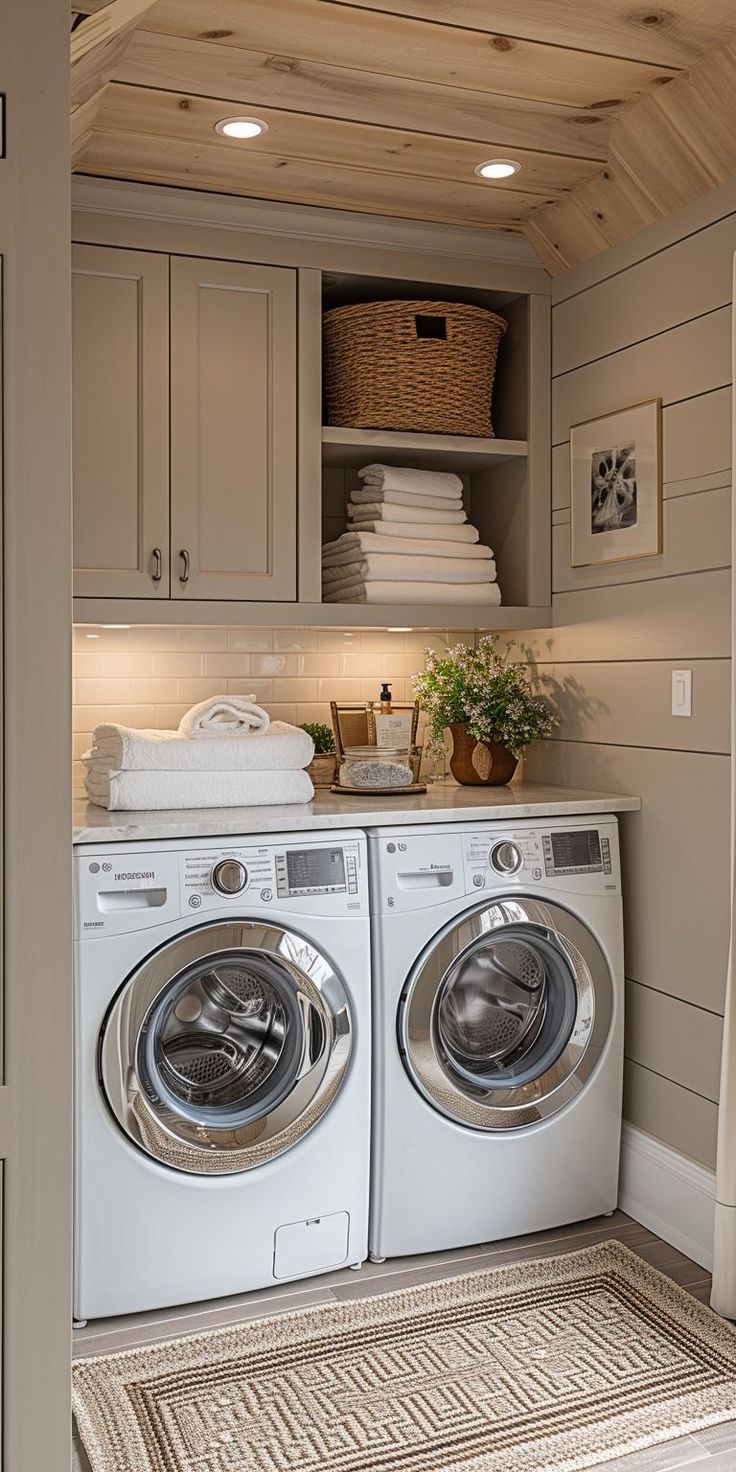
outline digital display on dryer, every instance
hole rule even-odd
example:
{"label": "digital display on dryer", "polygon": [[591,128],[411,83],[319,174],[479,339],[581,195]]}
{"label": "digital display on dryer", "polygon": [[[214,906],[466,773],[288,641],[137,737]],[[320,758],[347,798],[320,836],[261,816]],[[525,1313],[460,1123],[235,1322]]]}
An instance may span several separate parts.
{"label": "digital display on dryer", "polygon": [[[602,850],[601,839],[598,830],[577,830],[555,832],[544,836],[544,847],[545,867],[548,875],[595,873],[603,873],[606,858],[610,858],[610,849],[607,855]],[[608,849],[608,840],[603,841]]]}
{"label": "digital display on dryer", "polygon": [[278,889],[280,894],[292,896],[344,893],[348,888],[344,851],[341,847],[286,850],[285,855],[277,855],[277,873]]}

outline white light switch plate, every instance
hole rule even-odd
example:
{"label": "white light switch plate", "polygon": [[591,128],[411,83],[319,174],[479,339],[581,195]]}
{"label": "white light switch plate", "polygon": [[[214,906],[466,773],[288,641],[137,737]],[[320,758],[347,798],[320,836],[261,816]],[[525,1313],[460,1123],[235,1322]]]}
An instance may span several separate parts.
{"label": "white light switch plate", "polygon": [[687,669],[672,670],[672,705],[671,712],[673,717],[692,717],[692,669]]}

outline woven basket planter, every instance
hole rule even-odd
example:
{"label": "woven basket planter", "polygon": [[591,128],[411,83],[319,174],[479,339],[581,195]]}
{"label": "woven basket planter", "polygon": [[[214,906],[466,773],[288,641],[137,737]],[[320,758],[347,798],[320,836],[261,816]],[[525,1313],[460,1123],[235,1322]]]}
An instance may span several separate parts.
{"label": "woven basket planter", "polygon": [[492,435],[491,402],[499,344],[507,323],[485,307],[432,301],[381,301],[331,309],[324,314],[324,362],[327,423],[333,426],[395,430],[488,437]]}

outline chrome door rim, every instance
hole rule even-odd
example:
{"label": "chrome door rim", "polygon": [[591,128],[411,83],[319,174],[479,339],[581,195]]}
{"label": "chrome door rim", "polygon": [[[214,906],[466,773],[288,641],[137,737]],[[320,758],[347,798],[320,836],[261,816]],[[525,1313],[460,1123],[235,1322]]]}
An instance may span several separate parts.
{"label": "chrome door rim", "polygon": [[[334,1100],[344,1080],[352,1052],[353,1028],[346,991],[332,964],[316,946],[297,933],[278,926],[246,920],[209,924],[175,937],[146,959],[125,981],[108,1011],[99,1038],[99,1074],[104,1096],[114,1118],[134,1144],[159,1163],[193,1174],[230,1174],[254,1168],[287,1151],[317,1124]],[[270,1111],[246,1125],[218,1127],[211,1117],[202,1122],[177,1109],[173,1097],[163,1098],[140,1072],[139,1053],[146,1020],[178,977],[197,964],[212,960],[226,963],[235,954],[266,957],[284,973],[294,991],[294,1006],[301,1016],[303,1043],[290,1090]],[[309,1023],[313,1012],[319,1022],[319,1038]]]}
{"label": "chrome door rim", "polygon": [[[614,1002],[611,973],[603,951],[590,930],[576,916],[556,903],[515,895],[483,903],[450,924],[434,938],[412,970],[402,992],[397,1019],[398,1040],[403,1062],[413,1083],[433,1107],[456,1123],[480,1131],[497,1131],[527,1127],[557,1113],[575,1098],[595,1068],[610,1031]],[[490,937],[517,926],[557,947],[568,968],[577,996],[576,1017],[566,1044],[550,1067],[531,1082],[503,1089],[476,1087],[451,1075],[438,1056],[435,1035],[436,1004],[451,968],[486,935]]]}

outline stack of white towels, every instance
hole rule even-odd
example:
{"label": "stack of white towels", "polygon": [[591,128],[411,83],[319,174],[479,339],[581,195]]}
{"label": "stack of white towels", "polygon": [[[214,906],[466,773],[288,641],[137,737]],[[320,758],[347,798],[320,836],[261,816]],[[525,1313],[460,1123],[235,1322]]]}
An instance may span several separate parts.
{"label": "stack of white towels", "polygon": [[462,502],[463,482],[453,473],[371,464],[358,471],[361,487],[353,492],[347,507],[351,528],[335,541],[323,545],[323,602],[498,605],[501,601],[492,549],[479,544],[479,531],[468,523]]}
{"label": "stack of white towels", "polygon": [[309,802],[315,793],[309,774],[305,770],[314,755],[313,741],[306,732],[280,721],[271,722],[267,712],[247,698],[228,697],[209,699],[193,707],[183,718],[178,730],[137,730],[109,722],[94,729],[92,746],[82,759],[85,770],[85,788],[90,801],[109,810],[142,810],[277,805]]}

